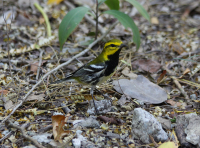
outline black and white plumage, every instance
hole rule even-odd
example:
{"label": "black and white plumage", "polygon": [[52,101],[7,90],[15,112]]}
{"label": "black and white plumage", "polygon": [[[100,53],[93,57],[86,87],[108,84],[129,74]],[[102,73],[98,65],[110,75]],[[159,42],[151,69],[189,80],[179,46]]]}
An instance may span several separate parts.
{"label": "black and white plumage", "polygon": [[[112,39],[114,40],[111,40],[106,43],[102,52],[99,56],[90,62],[81,67],[77,70],[65,78],[52,83],[50,84],[60,83],[66,81],[76,80],[78,82],[85,85],[89,85],[91,86],[91,90],[90,92],[92,96],[94,103],[93,92],[93,91],[96,85],[98,85],[110,78],[114,73],[119,61],[119,54],[122,48],[126,46],[127,45],[122,44],[122,42],[121,41],[117,39]],[[95,109],[97,113],[96,105],[95,108]]]}

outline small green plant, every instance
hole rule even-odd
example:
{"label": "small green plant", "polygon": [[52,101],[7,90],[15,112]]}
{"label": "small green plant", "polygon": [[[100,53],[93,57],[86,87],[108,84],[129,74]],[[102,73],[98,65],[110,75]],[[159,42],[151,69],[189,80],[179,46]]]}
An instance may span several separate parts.
{"label": "small green plant", "polygon": [[[131,29],[133,33],[133,41],[136,45],[137,50],[138,49],[140,45],[140,37],[138,28],[135,24],[133,20],[126,14],[120,11],[119,10],[119,0],[96,0],[97,5],[95,14],[96,13],[95,18],[96,16],[96,36],[97,38],[98,28],[98,7],[103,3],[104,3],[111,9],[107,11],[105,11],[101,14],[99,15],[107,14],[111,15],[117,19],[118,19],[121,24],[126,28],[131,28]],[[90,8],[84,7],[78,7],[76,8],[71,10],[66,14],[61,23],[59,27],[59,37],[60,47],[61,51],[65,42],[69,36],[75,29],[81,21],[86,13],[92,13]],[[137,8],[141,15],[149,21],[150,21],[150,18],[148,14],[144,8],[135,0],[125,0],[130,3],[135,7]]]}

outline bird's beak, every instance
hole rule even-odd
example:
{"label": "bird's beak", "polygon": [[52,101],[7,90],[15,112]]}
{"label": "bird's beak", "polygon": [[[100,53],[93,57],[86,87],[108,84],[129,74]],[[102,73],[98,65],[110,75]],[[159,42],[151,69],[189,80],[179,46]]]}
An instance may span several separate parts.
{"label": "bird's beak", "polygon": [[122,44],[118,47],[121,49],[124,47],[129,47],[125,44]]}

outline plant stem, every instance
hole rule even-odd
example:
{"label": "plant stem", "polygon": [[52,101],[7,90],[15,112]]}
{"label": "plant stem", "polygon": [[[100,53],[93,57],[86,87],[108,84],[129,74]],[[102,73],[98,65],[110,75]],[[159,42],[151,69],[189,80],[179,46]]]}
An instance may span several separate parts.
{"label": "plant stem", "polygon": [[47,28],[47,34],[49,38],[51,35],[51,28],[48,17],[47,16],[47,15],[42,8],[38,3],[34,3],[34,6],[40,11],[43,16],[44,17]]}
{"label": "plant stem", "polygon": [[95,39],[97,39],[98,33],[98,0],[96,0],[96,32]]}

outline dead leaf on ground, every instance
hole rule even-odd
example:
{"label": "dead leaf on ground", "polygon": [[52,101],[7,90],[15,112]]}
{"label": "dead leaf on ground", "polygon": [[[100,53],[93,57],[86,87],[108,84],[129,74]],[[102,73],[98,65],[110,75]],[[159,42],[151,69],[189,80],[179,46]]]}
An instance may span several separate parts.
{"label": "dead leaf on ground", "polygon": [[4,106],[6,110],[11,109],[13,109],[15,107],[12,101],[10,100],[8,100],[8,101],[4,103]]}
{"label": "dead leaf on ground", "polygon": [[97,119],[101,120],[107,123],[114,124],[118,125],[121,124],[121,121],[118,119],[111,117],[113,118],[111,118],[104,116],[99,116]]}
{"label": "dead leaf on ground", "polygon": [[191,71],[190,70],[188,67],[183,73],[183,75],[187,74]]}
{"label": "dead leaf on ground", "polygon": [[175,101],[171,99],[169,100],[165,101],[175,107],[181,107],[183,110],[187,104],[184,102],[175,102]]}
{"label": "dead leaf on ground", "polygon": [[69,130],[65,131],[64,130],[65,123],[66,123],[70,115],[71,114],[67,114],[67,116],[61,115],[56,115],[52,116],[53,132],[53,134],[55,141],[60,141],[58,142],[62,143],[62,138],[67,135],[71,133],[70,132]]}
{"label": "dead leaf on ground", "polygon": [[180,55],[181,54],[184,52],[185,52],[185,51],[181,45],[179,44],[181,43],[173,43],[172,45],[172,49]]}
{"label": "dead leaf on ground", "polygon": [[37,100],[38,101],[42,101],[44,99],[45,95],[46,94],[41,94],[37,95],[33,94],[29,96],[28,97],[26,101],[33,101]]}
{"label": "dead leaf on ground", "polygon": [[6,95],[8,92],[8,90],[0,90],[0,94]]}
{"label": "dead leaf on ground", "polygon": [[157,84],[160,84],[164,78],[165,74],[166,75],[167,72],[168,71],[164,70],[157,80]]}
{"label": "dead leaf on ground", "polygon": [[178,144],[177,146],[174,142],[167,141],[169,142],[165,142],[158,147],[159,148],[178,148]]}
{"label": "dead leaf on ground", "polygon": [[37,73],[37,69],[38,69],[39,62],[34,62],[36,63],[32,63],[31,66],[30,71],[33,71],[35,75]]}
{"label": "dead leaf on ground", "polygon": [[151,23],[157,25],[159,24],[159,21],[157,17],[152,17],[151,19]]}
{"label": "dead leaf on ground", "polygon": [[[35,75],[37,74],[37,70],[39,66],[39,62],[34,62],[36,63],[32,63],[31,66],[30,71],[33,71]],[[42,61],[41,66],[46,62],[47,61]]]}
{"label": "dead leaf on ground", "polygon": [[151,103],[156,104],[162,103],[163,102],[167,100],[167,94],[164,89],[157,85],[149,81],[148,79],[141,75],[137,75],[139,76],[135,79],[127,80],[129,79],[121,79],[117,81],[118,80],[113,81],[114,88],[117,92],[126,94],[127,95],[133,98],[135,98],[142,101]]}
{"label": "dead leaf on ground", "polygon": [[134,69],[138,69],[140,71],[146,71],[151,73],[155,73],[161,68],[161,64],[155,61],[146,59],[139,59],[135,61],[132,63],[132,68]]}

